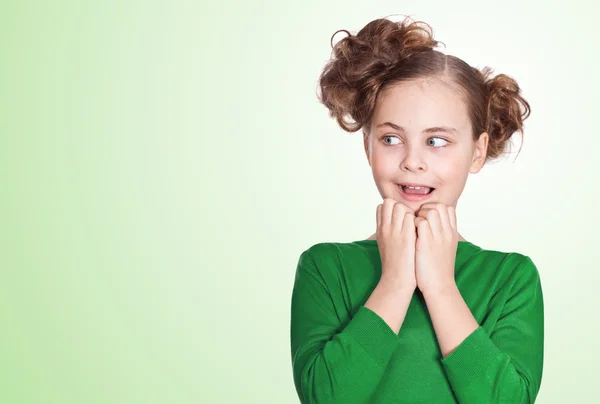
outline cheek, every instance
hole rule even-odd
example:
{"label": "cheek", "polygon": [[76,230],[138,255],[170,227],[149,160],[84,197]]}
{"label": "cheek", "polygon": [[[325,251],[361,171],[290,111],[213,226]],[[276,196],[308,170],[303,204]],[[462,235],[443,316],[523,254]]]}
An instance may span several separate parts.
{"label": "cheek", "polygon": [[442,182],[448,185],[452,185],[456,184],[458,186],[464,185],[469,172],[470,164],[469,157],[462,153],[447,153],[449,154],[435,160],[435,171]]}
{"label": "cheek", "polygon": [[397,172],[398,168],[397,164],[398,156],[395,156],[390,153],[384,153],[374,150],[372,157],[372,164],[371,164],[373,173],[378,177],[384,177]]}

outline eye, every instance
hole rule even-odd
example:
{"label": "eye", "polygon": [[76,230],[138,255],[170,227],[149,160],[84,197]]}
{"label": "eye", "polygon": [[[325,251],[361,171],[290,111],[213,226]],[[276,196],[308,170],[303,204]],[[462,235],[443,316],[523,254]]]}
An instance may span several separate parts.
{"label": "eye", "polygon": [[399,140],[398,137],[394,136],[384,136],[383,139],[385,144],[391,144],[385,141],[387,139],[394,139]]}
{"label": "eye", "polygon": [[447,145],[448,143],[449,142],[444,139],[439,137],[431,137],[433,138],[429,138],[427,142],[428,145],[434,147],[443,147]]}

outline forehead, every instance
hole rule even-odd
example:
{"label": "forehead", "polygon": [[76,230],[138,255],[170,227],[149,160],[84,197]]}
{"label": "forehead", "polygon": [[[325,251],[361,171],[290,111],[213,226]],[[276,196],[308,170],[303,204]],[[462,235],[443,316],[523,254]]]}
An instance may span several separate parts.
{"label": "forehead", "polygon": [[467,106],[456,87],[436,79],[420,79],[407,82],[400,83],[387,88],[379,94],[373,116],[373,125],[389,121],[404,127],[408,131],[420,131],[425,128],[436,126],[453,126],[461,132],[468,132],[470,128]]}

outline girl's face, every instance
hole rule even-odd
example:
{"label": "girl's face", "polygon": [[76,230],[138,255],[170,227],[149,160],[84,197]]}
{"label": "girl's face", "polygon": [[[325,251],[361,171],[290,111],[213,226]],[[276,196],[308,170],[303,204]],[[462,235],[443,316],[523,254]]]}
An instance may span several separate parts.
{"label": "girl's face", "polygon": [[[416,213],[422,204],[429,202],[438,202],[455,207],[465,185],[469,173],[477,173],[484,164],[488,140],[488,133],[483,133],[477,142],[473,140],[471,126],[466,106],[455,89],[437,79],[420,79],[398,84],[388,88],[379,95],[373,116],[369,136],[365,136],[365,149],[377,188],[383,199],[391,198],[405,204]],[[406,186],[422,186],[416,189],[411,189]]]}

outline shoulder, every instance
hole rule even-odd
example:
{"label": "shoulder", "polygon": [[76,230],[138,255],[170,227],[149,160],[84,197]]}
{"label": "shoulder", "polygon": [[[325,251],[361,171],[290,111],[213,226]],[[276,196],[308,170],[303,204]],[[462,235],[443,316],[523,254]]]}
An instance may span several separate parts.
{"label": "shoulder", "polygon": [[348,269],[365,260],[369,263],[378,256],[377,244],[375,240],[360,240],[362,241],[342,242],[320,242],[312,245],[302,251],[299,258],[298,267],[304,267],[321,272],[327,271]]}
{"label": "shoulder", "polygon": [[314,244],[302,251],[301,258],[307,259],[310,258],[316,261],[329,260],[336,258],[341,258],[350,255],[365,254],[377,249],[377,244],[375,240],[359,240],[361,241],[341,242],[321,242]]}
{"label": "shoulder", "polygon": [[536,265],[531,257],[523,253],[515,251],[506,251],[495,249],[482,248],[476,245],[472,244],[471,250],[472,254],[467,258],[467,261],[474,261],[479,263],[487,268],[494,269],[497,275],[503,275],[510,281],[527,280],[531,282],[539,282],[540,274]]}

